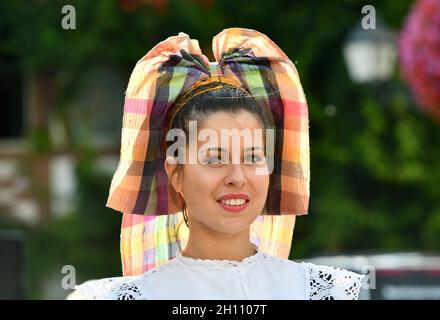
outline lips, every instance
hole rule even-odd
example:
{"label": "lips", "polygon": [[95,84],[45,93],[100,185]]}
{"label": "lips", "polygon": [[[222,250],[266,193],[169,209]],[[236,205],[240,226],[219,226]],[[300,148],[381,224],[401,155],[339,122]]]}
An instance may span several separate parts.
{"label": "lips", "polygon": [[[227,211],[232,212],[238,212],[243,210],[246,209],[249,203],[250,199],[248,195],[241,193],[239,194],[228,194],[221,197],[217,200],[217,201],[221,208]],[[237,205],[233,204],[237,201],[233,201],[236,200],[242,200],[241,203],[244,199],[244,203]],[[231,201],[232,203],[230,204],[222,203],[223,200],[233,200]]]}

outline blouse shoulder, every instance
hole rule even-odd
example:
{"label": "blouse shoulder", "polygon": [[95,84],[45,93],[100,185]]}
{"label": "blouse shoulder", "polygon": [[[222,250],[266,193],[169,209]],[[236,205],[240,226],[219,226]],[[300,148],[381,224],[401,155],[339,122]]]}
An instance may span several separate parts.
{"label": "blouse shoulder", "polygon": [[141,275],[133,276],[129,276],[113,277],[87,281],[74,287],[74,291],[68,295],[67,300],[144,300],[148,299],[147,293],[149,280],[153,280],[155,276],[160,274],[171,268],[175,265],[172,260],[164,265],[152,269]]}
{"label": "blouse shoulder", "polygon": [[311,300],[358,300],[359,294],[365,275],[360,274],[343,269],[331,267],[332,266],[317,265],[310,263],[302,262],[306,283],[306,295]]}

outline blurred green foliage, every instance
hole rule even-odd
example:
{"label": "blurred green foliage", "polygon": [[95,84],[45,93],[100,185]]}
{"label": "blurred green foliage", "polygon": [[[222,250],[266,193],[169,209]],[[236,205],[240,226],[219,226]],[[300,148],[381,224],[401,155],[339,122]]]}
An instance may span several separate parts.
{"label": "blurred green foliage", "polygon": [[[58,73],[59,106],[60,110],[80,86],[83,70],[96,63],[116,64],[129,72],[139,58],[157,43],[182,31],[199,40],[203,52],[212,60],[211,38],[227,27],[247,27],[263,32],[276,42],[296,64],[308,102],[310,117],[311,172],[311,197],[309,215],[297,219],[291,258],[301,258],[322,253],[328,254],[364,250],[440,250],[440,198],[439,193],[440,169],[439,126],[430,118],[419,111],[397,73],[387,84],[367,87],[354,84],[349,78],[342,56],[342,48],[347,34],[360,19],[362,5],[374,5],[377,13],[395,31],[399,30],[412,4],[412,0],[368,1],[261,1],[241,3],[234,0],[198,1],[170,0],[165,10],[158,11],[148,5],[126,13],[118,7],[118,2],[108,0],[36,1],[3,0],[0,5],[1,55],[0,67],[27,70],[52,70]],[[47,270],[68,263],[78,265],[85,277],[102,277],[120,273],[119,252],[119,230],[120,216],[104,207],[111,178],[100,176],[94,169],[92,156],[78,168],[80,187],[77,211],[32,234],[29,249],[30,284],[36,285],[40,276]],[[76,7],[77,30],[61,29],[61,8],[66,3]],[[336,112],[329,116],[328,105]]]}

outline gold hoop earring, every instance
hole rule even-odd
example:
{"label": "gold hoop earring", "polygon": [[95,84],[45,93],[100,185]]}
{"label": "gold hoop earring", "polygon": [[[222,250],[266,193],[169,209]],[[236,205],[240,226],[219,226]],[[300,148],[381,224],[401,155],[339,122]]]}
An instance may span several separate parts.
{"label": "gold hoop earring", "polygon": [[187,225],[187,226],[189,229],[188,218],[186,211],[187,207],[186,209],[186,203],[184,203],[182,211],[184,220],[186,225]]}

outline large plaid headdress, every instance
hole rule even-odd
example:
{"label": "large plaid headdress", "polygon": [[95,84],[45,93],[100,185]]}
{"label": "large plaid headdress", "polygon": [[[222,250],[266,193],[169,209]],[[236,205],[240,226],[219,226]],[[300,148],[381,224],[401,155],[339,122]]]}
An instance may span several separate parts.
{"label": "large plaid headdress", "polygon": [[[121,250],[124,275],[140,274],[173,258],[177,250],[176,238],[170,237],[170,231],[182,222],[182,208],[174,203],[171,196],[171,188],[164,166],[166,151],[161,148],[162,131],[165,126],[166,116],[176,99],[190,90],[194,85],[202,80],[217,76],[232,79],[248,92],[271,118],[275,131],[274,167],[270,177],[269,191],[264,212],[253,223],[251,240],[259,246],[259,250],[285,258],[289,255],[296,215],[307,214],[308,206],[310,173],[309,162],[308,110],[305,97],[295,66],[280,48],[266,36],[252,29],[231,28],[224,30],[213,38],[212,47],[216,62],[212,63],[202,54],[197,40],[191,39],[184,33],[170,37],[158,44],[139,60],[131,75],[126,93],[123,120],[120,160],[112,181],[107,206],[123,213],[121,236]],[[186,242],[187,234],[185,230],[178,235],[182,244]]]}

